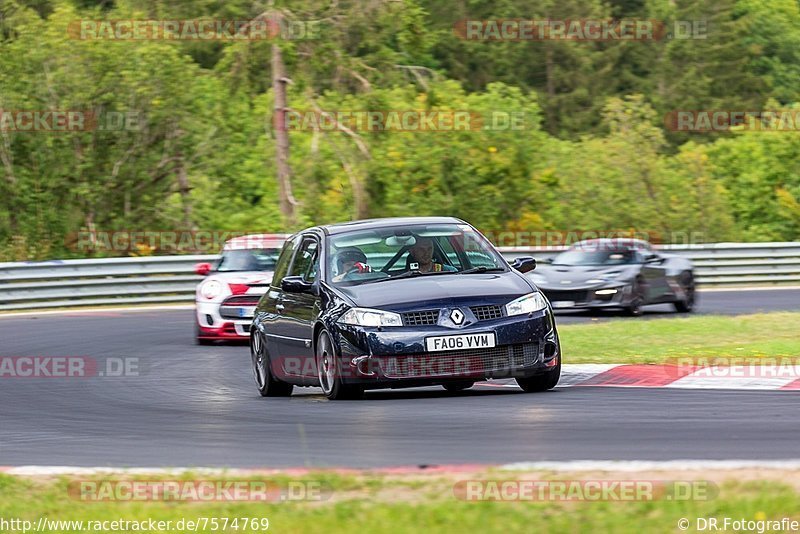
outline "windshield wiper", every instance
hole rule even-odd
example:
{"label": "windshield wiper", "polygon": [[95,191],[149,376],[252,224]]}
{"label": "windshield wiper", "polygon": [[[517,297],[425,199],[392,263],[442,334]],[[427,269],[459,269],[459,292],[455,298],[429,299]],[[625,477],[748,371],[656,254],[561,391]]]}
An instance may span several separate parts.
{"label": "windshield wiper", "polygon": [[455,274],[455,272],[449,271],[433,271],[425,273],[418,270],[412,270],[393,276],[363,282],[364,284],[371,283],[382,282],[391,280],[395,280],[423,276],[435,275],[444,274]]}
{"label": "windshield wiper", "polygon": [[475,273],[496,272],[505,271],[505,269],[501,267],[492,267],[480,266],[458,272],[458,274],[471,274]]}

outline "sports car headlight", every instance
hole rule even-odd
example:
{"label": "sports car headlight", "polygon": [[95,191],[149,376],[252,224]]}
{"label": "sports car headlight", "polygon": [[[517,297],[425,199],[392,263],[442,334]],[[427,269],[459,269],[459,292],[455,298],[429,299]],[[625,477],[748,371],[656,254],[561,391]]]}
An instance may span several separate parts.
{"label": "sports car headlight", "polygon": [[212,300],[218,297],[222,294],[223,288],[222,283],[216,280],[210,280],[203,282],[200,288],[200,295],[207,299]]}
{"label": "sports car headlight", "polygon": [[338,322],[344,324],[370,327],[393,326],[402,326],[402,320],[399,314],[375,309],[361,308],[351,308],[339,318]]}
{"label": "sports car headlight", "polygon": [[511,302],[506,305],[506,312],[508,316],[512,316],[526,314],[538,311],[547,308],[547,302],[543,295],[539,292],[533,292],[535,293],[530,293]]}

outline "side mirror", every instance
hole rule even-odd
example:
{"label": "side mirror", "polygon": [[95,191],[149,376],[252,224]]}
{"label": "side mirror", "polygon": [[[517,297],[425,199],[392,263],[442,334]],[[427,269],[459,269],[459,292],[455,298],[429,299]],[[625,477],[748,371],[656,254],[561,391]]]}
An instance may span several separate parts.
{"label": "side mirror", "polygon": [[301,276],[287,276],[281,282],[281,286],[282,290],[291,293],[307,293],[311,291],[313,284],[304,280]]}
{"label": "side mirror", "polygon": [[532,257],[524,256],[522,257],[518,257],[514,259],[513,263],[511,263],[511,267],[517,270],[522,273],[526,273],[535,269],[536,267],[536,259]]}
{"label": "side mirror", "polygon": [[196,274],[201,275],[199,276],[204,276],[208,275],[211,271],[212,267],[210,263],[197,263],[194,269]]}
{"label": "side mirror", "polygon": [[656,254],[650,253],[645,256],[645,263],[660,263],[662,260],[662,258]]}

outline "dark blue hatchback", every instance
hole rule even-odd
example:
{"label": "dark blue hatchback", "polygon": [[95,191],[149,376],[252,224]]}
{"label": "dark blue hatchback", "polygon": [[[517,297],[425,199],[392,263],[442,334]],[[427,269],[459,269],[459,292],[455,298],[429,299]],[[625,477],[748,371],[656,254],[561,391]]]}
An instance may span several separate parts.
{"label": "dark blue hatchback", "polygon": [[478,381],[496,378],[514,378],[525,392],[550,390],[559,382],[561,364],[560,344],[550,303],[522,273],[536,268],[533,258],[519,258],[511,266],[472,225],[455,218],[429,217],[370,220],[309,228],[288,239],[278,260],[272,283],[258,305],[251,328],[250,345],[256,383],[262,396],[289,396],[294,386],[320,386],[329,399],[358,397],[367,389],[441,385],[449,391],[464,390]]}

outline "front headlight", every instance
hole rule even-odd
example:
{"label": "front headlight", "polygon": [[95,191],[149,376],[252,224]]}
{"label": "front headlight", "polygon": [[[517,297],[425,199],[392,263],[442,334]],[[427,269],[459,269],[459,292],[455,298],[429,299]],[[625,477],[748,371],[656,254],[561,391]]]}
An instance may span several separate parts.
{"label": "front headlight", "polygon": [[506,312],[508,316],[512,316],[526,314],[538,311],[547,308],[547,302],[544,296],[539,292],[534,292],[514,300],[506,305]]}
{"label": "front headlight", "polygon": [[361,308],[351,308],[339,318],[338,322],[344,324],[370,327],[393,326],[402,326],[402,320],[399,314],[375,309]]}
{"label": "front headlight", "polygon": [[207,299],[212,300],[218,297],[222,294],[223,288],[222,283],[216,280],[208,280],[203,282],[200,288],[200,292],[201,296]]}

